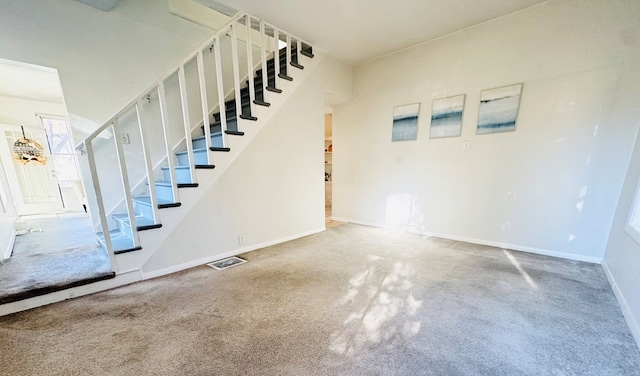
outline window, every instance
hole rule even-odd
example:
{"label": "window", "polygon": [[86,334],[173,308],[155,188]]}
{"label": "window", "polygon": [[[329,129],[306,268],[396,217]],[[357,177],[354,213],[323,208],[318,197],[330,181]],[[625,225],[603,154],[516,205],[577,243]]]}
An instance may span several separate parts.
{"label": "window", "polygon": [[80,180],[74,147],[70,129],[67,120],[63,118],[49,117],[42,116],[41,119],[46,132],[47,138],[52,160],[54,165],[58,181],[61,187],[67,186],[71,187],[74,181]]}

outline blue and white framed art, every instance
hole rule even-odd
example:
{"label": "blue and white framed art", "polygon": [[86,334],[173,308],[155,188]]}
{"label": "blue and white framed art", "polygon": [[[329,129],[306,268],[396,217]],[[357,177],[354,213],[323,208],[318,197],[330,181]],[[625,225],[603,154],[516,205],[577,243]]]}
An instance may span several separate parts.
{"label": "blue and white framed art", "polygon": [[465,100],[465,94],[433,100],[432,104],[432,108],[430,132],[430,138],[458,137],[461,133],[462,126],[462,122]]}
{"label": "blue and white framed art", "polygon": [[512,85],[481,91],[477,130],[477,134],[484,134],[504,132],[515,131],[523,84]]}
{"label": "blue and white framed art", "polygon": [[418,122],[420,103],[394,107],[393,117],[392,136],[392,141],[408,141],[417,139]]}

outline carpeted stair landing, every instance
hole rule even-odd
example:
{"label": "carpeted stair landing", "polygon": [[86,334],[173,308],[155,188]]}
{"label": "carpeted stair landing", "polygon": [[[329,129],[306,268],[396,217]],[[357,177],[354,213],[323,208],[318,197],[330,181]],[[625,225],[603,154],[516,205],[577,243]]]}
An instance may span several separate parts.
{"label": "carpeted stair landing", "polygon": [[42,295],[115,277],[115,273],[111,270],[110,261],[104,250],[97,246],[90,246],[54,252],[46,252],[31,254],[18,254],[6,260],[0,264],[0,305]]}

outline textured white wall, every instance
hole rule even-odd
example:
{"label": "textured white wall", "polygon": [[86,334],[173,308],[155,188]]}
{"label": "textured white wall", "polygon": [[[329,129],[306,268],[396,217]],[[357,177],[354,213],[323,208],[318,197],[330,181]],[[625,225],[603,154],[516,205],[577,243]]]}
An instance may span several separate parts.
{"label": "textured white wall", "polygon": [[[412,231],[597,262],[602,256],[638,124],[616,121],[631,108],[617,104],[626,97],[638,98],[638,86],[621,86],[631,71],[625,68],[629,51],[638,48],[638,5],[634,1],[560,0],[546,3],[410,49],[359,65],[356,70],[356,102],[334,107],[333,212],[335,217],[384,227],[392,215],[406,215],[405,224]],[[475,132],[481,90],[523,82],[525,83],[516,132],[477,136]],[[429,140],[431,99],[467,94],[461,137]],[[421,102],[418,141],[391,143],[391,129],[393,106]],[[471,142],[468,151],[462,148],[464,140]],[[407,204],[392,209],[398,202]]]}

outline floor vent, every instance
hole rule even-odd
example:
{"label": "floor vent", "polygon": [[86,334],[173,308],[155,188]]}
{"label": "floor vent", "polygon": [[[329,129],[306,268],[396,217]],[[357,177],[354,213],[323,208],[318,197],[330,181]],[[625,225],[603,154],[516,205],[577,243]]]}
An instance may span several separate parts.
{"label": "floor vent", "polygon": [[235,256],[216,261],[206,264],[207,265],[217,270],[222,270],[238,265],[248,262],[245,260]]}

